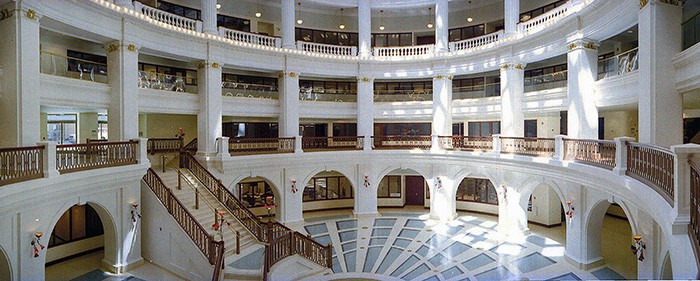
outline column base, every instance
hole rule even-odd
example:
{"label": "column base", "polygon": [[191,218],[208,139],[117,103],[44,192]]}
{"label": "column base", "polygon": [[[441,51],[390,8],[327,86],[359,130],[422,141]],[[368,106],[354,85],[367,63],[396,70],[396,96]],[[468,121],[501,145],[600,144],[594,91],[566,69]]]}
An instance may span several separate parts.
{"label": "column base", "polygon": [[139,257],[139,259],[130,263],[122,265],[114,265],[107,261],[103,259],[101,263],[101,266],[105,271],[110,272],[116,274],[122,274],[129,271],[134,269],[144,264],[145,262],[143,258]]}
{"label": "column base", "polygon": [[356,218],[376,218],[380,216],[381,215],[377,212],[373,212],[361,213],[353,212],[353,216]]}
{"label": "column base", "polygon": [[586,262],[580,262],[572,258],[566,254],[565,253],[564,257],[567,262],[581,270],[588,270],[594,268],[599,267],[605,264],[603,257],[599,257]]}

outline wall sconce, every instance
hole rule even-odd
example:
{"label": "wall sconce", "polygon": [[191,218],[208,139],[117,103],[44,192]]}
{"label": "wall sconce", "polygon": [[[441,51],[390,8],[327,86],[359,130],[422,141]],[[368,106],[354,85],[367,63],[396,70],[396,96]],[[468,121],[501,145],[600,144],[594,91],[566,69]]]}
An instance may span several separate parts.
{"label": "wall sconce", "polygon": [[440,177],[436,177],[436,180],[435,185],[437,189],[440,189],[442,187],[442,183]]}
{"label": "wall sconce", "polygon": [[507,205],[507,186],[506,186],[502,184],[498,186],[497,190],[497,194],[502,195],[503,200]]}
{"label": "wall sconce", "polygon": [[[35,237],[32,239],[31,244],[33,248],[33,257],[35,258],[39,257],[39,251],[45,249],[45,247],[42,243],[41,245],[40,239],[43,235],[43,233],[41,232],[35,232],[34,235]],[[38,248],[37,246],[38,244]]]}
{"label": "wall sconce", "polygon": [[371,185],[369,181],[368,180],[368,175],[364,175],[364,184],[362,184],[366,187],[369,187]]}
{"label": "wall sconce", "polygon": [[268,213],[268,218],[271,217],[271,210],[276,206],[274,201],[274,197],[272,196],[268,196],[265,198],[265,202],[264,207],[267,209]]}
{"label": "wall sconce", "polygon": [[225,220],[225,216],[224,218],[225,212],[223,211],[219,211],[216,209],[214,210],[215,214],[215,218],[214,223],[212,226],[215,232],[219,234],[219,236],[223,242],[224,237],[223,234],[223,228],[224,224],[229,226],[230,228],[231,224],[231,223]]}
{"label": "wall sconce", "polygon": [[296,193],[298,190],[296,186],[296,179],[291,179],[291,191],[292,193]]}
{"label": "wall sconce", "polygon": [[139,203],[132,203],[131,206],[131,218],[133,223],[135,223],[142,217],[138,210]]}
{"label": "wall sconce", "polygon": [[644,261],[644,249],[646,249],[646,247],[643,241],[642,240],[642,235],[633,235],[634,243],[631,247],[632,253],[638,257],[636,258],[640,261]]}
{"label": "wall sconce", "polygon": [[575,208],[572,205],[572,201],[568,200],[570,201],[566,201],[567,209],[566,213],[565,211],[566,216],[568,216],[570,220],[571,221],[573,217]]}

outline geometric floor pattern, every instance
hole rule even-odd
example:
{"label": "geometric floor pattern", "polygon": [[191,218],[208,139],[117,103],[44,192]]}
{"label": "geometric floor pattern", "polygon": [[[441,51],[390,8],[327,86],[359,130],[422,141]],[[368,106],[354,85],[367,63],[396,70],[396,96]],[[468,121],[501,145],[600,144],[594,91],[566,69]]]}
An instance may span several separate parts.
{"label": "geometric floor pattern", "polygon": [[427,214],[401,213],[383,213],[377,218],[354,218],[350,216],[338,216],[307,219],[304,228],[315,240],[324,245],[333,244],[333,278],[340,278],[344,276],[358,276],[357,272],[373,279],[382,279],[421,280],[510,280],[514,279],[545,280],[600,280],[621,279],[621,275],[606,267],[585,271],[574,267],[564,260],[564,247],[552,239],[532,234],[523,241],[504,241],[495,230],[496,222],[482,220],[472,216],[462,216],[450,222],[440,223],[426,219]]}

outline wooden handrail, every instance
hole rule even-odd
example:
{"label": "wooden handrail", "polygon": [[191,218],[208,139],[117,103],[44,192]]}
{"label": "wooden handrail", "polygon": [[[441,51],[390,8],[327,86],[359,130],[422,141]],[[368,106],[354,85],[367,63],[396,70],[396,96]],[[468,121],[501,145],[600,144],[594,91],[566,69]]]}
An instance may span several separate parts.
{"label": "wooden handrail", "polygon": [[449,149],[469,151],[489,151],[493,149],[493,138],[484,136],[439,136],[439,140],[442,148],[445,149]]}
{"label": "wooden handrail", "polygon": [[364,136],[335,136],[331,137],[302,137],[302,149],[307,150],[359,150],[363,149],[364,143]]}
{"label": "wooden handrail", "polygon": [[28,147],[0,148],[0,186],[44,177],[44,160],[45,146],[31,146]]}
{"label": "wooden handrail", "polygon": [[224,259],[225,251],[224,242],[222,239],[221,241],[217,241],[212,243],[213,246],[216,250],[216,257],[213,270],[212,281],[220,281],[222,276],[221,275],[222,272],[224,267]]}
{"label": "wooden handrail", "polygon": [[674,154],[667,148],[651,145],[631,142],[627,142],[627,166],[626,175],[641,181],[655,189],[671,206],[673,206],[674,194]]}
{"label": "wooden handrail", "polygon": [[56,146],[56,168],[62,173],[67,173],[107,167],[126,165],[139,163],[136,157],[138,149],[138,140],[128,140],[130,141],[110,142],[103,142],[80,144],[65,144]]}
{"label": "wooden handrail", "polygon": [[149,155],[150,154],[163,153],[174,152],[179,152],[183,147],[183,138],[149,138],[147,141],[147,147]]}
{"label": "wooden handrail", "polygon": [[602,167],[603,168],[611,170],[616,166],[616,145],[614,141],[606,140],[565,139],[563,140],[564,148],[563,155],[565,160],[571,160],[584,163]]}
{"label": "wooden handrail", "polygon": [[693,251],[696,257],[696,260],[700,260],[700,189],[700,165],[697,165],[689,160],[688,163],[690,167],[690,205],[690,222],[688,226],[688,230],[692,245]]}

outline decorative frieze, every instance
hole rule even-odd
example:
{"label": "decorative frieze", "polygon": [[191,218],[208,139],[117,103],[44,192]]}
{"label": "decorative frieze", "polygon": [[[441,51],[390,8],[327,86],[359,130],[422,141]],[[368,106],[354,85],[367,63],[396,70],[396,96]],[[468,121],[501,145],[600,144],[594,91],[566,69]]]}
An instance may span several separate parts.
{"label": "decorative frieze", "polygon": [[437,75],[433,78],[438,80],[442,80],[444,79],[452,81],[453,77],[452,75]]}
{"label": "decorative frieze", "polygon": [[501,66],[501,69],[506,70],[511,69],[524,70],[524,65],[520,63],[506,63]]}
{"label": "decorative frieze", "polygon": [[641,9],[645,7],[650,1],[657,1],[661,3],[664,3],[672,5],[680,6],[682,5],[682,1],[678,0],[640,0],[639,3],[639,8]]}
{"label": "decorative frieze", "polygon": [[365,77],[361,77],[363,78],[358,77],[357,80],[357,82],[373,82],[374,79],[373,78]]}
{"label": "decorative frieze", "polygon": [[568,51],[572,51],[578,49],[597,50],[599,45],[598,42],[597,42],[590,40],[581,39],[568,43],[567,49],[568,47]]}
{"label": "decorative frieze", "polygon": [[31,19],[32,20],[36,19],[36,14],[35,10],[31,9],[27,10],[26,14],[27,18]]}
{"label": "decorative frieze", "polygon": [[299,75],[295,72],[282,72],[278,73],[278,78],[283,78],[288,76],[289,77],[294,78],[298,76]]}

